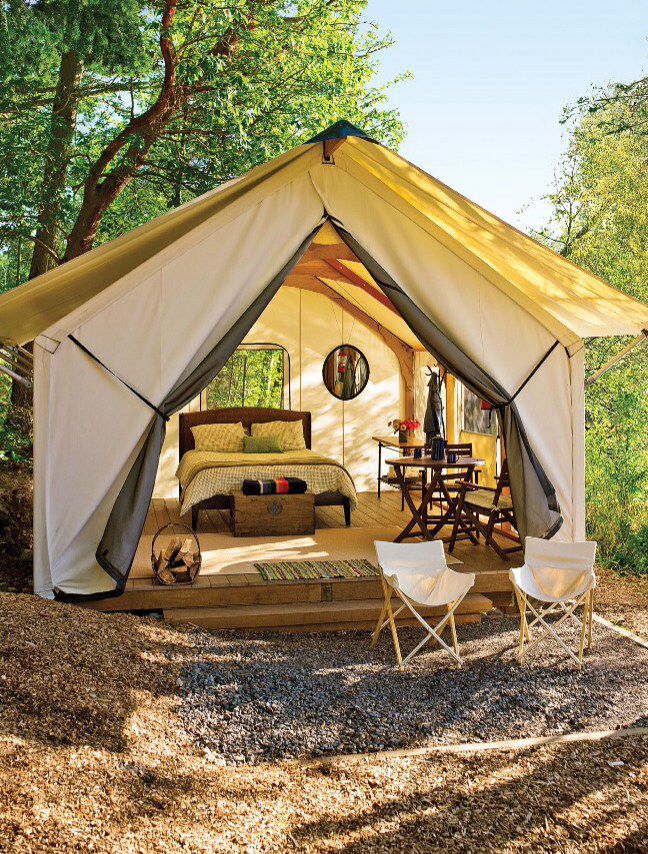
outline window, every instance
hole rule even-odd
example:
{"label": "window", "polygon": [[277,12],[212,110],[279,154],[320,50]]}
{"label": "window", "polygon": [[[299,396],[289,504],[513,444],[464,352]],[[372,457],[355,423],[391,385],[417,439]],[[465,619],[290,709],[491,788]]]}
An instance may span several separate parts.
{"label": "window", "polygon": [[238,348],[205,391],[208,409],[238,406],[284,408],[284,387],[290,383],[290,365],[288,353],[282,346],[271,344],[247,344]]}

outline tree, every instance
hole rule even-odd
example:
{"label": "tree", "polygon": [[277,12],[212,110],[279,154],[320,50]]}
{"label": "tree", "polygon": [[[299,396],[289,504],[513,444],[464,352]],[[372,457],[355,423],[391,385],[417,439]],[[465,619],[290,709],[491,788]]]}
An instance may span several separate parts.
{"label": "tree", "polygon": [[[7,4],[8,14],[4,19],[5,47],[0,94],[0,108],[12,129],[20,134],[13,143],[29,140],[33,144],[40,135],[42,155],[39,165],[40,187],[36,226],[32,235],[34,243],[29,274],[31,279],[58,264],[63,208],[67,191],[67,176],[73,154],[73,142],[79,106],[85,93],[99,94],[104,86],[115,87],[100,80],[100,75],[122,68],[132,68],[145,54],[140,31],[139,6],[132,0],[86,0],[80,3],[57,0],[33,0],[29,3],[13,0]],[[95,80],[88,89],[82,87],[83,71],[89,65]],[[118,18],[121,26],[113,25]]]}
{"label": "tree", "polygon": [[[5,63],[0,81],[0,114],[6,119],[0,138],[6,153],[0,179],[7,189],[0,212],[6,242],[20,235],[35,242],[30,276],[91,249],[96,240],[110,239],[127,224],[132,226],[284,150],[342,115],[360,122],[394,145],[402,138],[402,127],[395,112],[384,107],[385,91],[372,86],[377,54],[391,42],[360,23],[366,0],[231,0],[153,0],[142,5],[131,0],[9,0],[3,24],[9,43],[21,32],[15,51],[22,59]],[[18,167],[32,190],[40,175],[39,208],[35,212],[31,198],[9,189]],[[119,216],[109,216],[119,204]]]}
{"label": "tree", "polygon": [[[0,239],[4,290],[90,250],[97,240],[106,241],[277,154],[343,116],[359,122],[391,144],[397,144],[404,132],[396,112],[385,107],[385,91],[372,85],[378,55],[391,41],[360,25],[365,0],[209,0],[10,0],[0,4],[0,209]],[[26,404],[23,386],[13,385],[12,401]]]}
{"label": "tree", "polygon": [[[553,218],[540,235],[564,255],[626,293],[644,301],[648,300],[648,163],[648,99],[645,79],[626,85],[618,84],[606,92],[599,91],[567,112],[566,118],[571,131],[568,151],[552,193],[548,196],[553,208]],[[599,541],[601,559],[615,565],[648,573],[648,560],[639,558],[648,535],[648,348],[646,344],[588,388],[586,396],[587,532]],[[624,346],[629,339],[617,338],[587,341],[586,366],[591,373]]]}

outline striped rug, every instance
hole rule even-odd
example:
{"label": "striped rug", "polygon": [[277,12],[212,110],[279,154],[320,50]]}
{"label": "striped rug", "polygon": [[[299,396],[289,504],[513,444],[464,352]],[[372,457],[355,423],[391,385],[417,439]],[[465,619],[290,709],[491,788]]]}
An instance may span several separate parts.
{"label": "striped rug", "polygon": [[254,567],[258,570],[264,580],[271,581],[301,580],[375,577],[379,575],[379,569],[366,559],[357,559],[355,560],[335,560],[279,561],[254,563]]}

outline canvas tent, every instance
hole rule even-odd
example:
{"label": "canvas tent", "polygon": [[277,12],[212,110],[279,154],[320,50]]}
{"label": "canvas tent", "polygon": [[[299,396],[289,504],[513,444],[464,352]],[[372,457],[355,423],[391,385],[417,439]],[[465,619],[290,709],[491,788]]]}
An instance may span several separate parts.
{"label": "canvas tent", "polygon": [[[543,247],[342,121],[312,140],[193,201],[0,297],[0,338],[20,343],[35,339],[34,540],[35,588],[39,594],[69,597],[120,593],[126,581],[148,508],[168,416],[181,408],[214,377],[263,311],[324,223],[332,224],[363,265],[370,287],[394,305],[418,340],[453,374],[497,409],[509,459],[514,503],[521,533],[572,540],[584,536],[584,337],[608,335],[640,335],[648,326],[648,309]],[[365,310],[381,318],[385,303],[364,292]]]}

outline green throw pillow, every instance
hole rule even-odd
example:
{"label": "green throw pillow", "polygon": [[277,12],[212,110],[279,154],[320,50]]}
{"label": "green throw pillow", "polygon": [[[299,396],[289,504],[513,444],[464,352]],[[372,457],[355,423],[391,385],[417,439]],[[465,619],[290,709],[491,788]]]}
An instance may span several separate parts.
{"label": "green throw pillow", "polygon": [[244,436],[244,453],[277,453],[282,451],[278,438],[273,437],[264,437]]}

